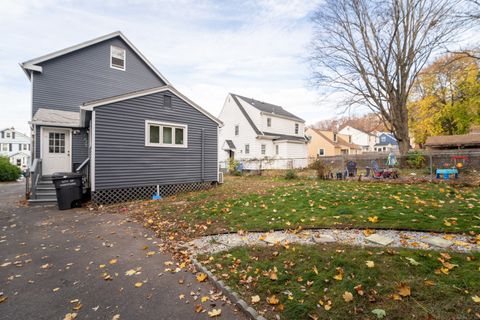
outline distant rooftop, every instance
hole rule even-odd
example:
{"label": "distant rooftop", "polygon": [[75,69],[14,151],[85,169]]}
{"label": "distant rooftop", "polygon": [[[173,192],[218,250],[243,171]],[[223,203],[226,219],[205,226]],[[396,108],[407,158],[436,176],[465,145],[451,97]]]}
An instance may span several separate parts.
{"label": "distant rooftop", "polygon": [[245,97],[235,94],[231,94],[243,100],[262,112],[274,114],[294,119],[302,122],[306,122],[304,120],[297,116],[291,113],[284,109],[280,106],[264,102],[250,98]]}

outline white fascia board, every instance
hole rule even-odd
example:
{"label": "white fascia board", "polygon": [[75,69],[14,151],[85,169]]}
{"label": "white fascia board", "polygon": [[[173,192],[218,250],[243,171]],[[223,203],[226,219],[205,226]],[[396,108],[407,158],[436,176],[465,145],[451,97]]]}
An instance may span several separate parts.
{"label": "white fascia board", "polygon": [[215,117],[205,110],[188,98],[182,94],[170,85],[165,85],[167,86],[158,87],[140,91],[133,92],[131,93],[113,97],[85,103],[83,106],[79,106],[81,110],[91,111],[95,108],[105,105],[140,97],[148,95],[162,92],[167,91],[171,91],[181,99],[202,113],[215,122],[220,126],[223,126],[223,122]]}

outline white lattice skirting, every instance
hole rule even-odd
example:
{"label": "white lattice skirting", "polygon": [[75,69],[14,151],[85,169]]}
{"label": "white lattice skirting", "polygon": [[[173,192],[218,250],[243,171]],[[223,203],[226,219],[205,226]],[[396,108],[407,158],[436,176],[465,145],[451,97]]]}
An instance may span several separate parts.
{"label": "white lattice skirting", "polygon": [[[157,191],[157,185],[152,186],[148,186],[125,188],[111,189],[99,190],[92,192],[91,197],[92,201],[96,204],[110,204],[135,200],[148,199],[152,197]],[[180,193],[192,191],[210,189],[214,184],[214,182],[197,182],[193,183],[184,184],[162,185],[159,186],[160,195],[163,197],[174,195]]]}

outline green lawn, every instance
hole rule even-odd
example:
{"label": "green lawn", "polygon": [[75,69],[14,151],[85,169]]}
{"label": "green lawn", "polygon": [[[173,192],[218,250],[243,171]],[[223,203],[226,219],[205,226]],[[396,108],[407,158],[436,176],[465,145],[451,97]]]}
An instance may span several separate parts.
{"label": "green lawn", "polygon": [[145,221],[146,225],[155,230],[158,236],[183,241],[203,235],[243,230],[258,231],[268,231],[274,229],[317,228],[383,228],[450,232],[457,233],[470,232],[474,234],[480,234],[480,188],[454,185],[427,183],[417,184],[403,184],[379,182],[339,181],[322,181],[307,179],[287,180],[277,177],[229,177],[223,185],[208,190],[182,194],[175,197],[167,197],[160,201],[142,201],[116,205],[106,209],[118,211],[119,207]]}
{"label": "green lawn", "polygon": [[192,216],[199,220],[211,220],[225,226],[230,230],[262,230],[307,227],[344,227],[405,229],[455,232],[480,231],[480,188],[455,187],[442,184],[399,184],[334,181],[321,181],[317,182],[300,182],[293,186],[275,188],[264,194],[245,195],[236,199],[213,201],[203,207],[192,211]]}
{"label": "green lawn", "polygon": [[377,319],[376,315],[371,312],[376,309],[380,313],[385,310],[386,319],[471,319],[480,318],[480,301],[474,302],[480,295],[480,252],[471,255],[409,250],[405,249],[385,250],[378,248],[360,248],[344,246],[305,246],[295,245],[288,248],[279,247],[238,248],[226,253],[220,253],[211,257],[203,256],[198,259],[241,295],[243,299],[260,311],[269,319],[274,319],[276,314],[280,314],[282,319]]}

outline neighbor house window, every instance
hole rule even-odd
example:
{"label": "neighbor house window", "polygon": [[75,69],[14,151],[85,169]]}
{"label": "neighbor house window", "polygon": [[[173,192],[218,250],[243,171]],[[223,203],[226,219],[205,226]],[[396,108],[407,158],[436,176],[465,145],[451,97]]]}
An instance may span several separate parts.
{"label": "neighbor house window", "polygon": [[298,134],[299,132],[299,124],[296,123],[295,126],[295,134]]}
{"label": "neighbor house window", "polygon": [[323,148],[319,148],[318,153],[319,156],[325,156],[325,149]]}
{"label": "neighbor house window", "polygon": [[21,166],[22,162],[21,164],[21,159],[16,159],[16,164],[17,166]]}
{"label": "neighbor house window", "polygon": [[275,148],[276,154],[277,156],[279,153],[279,145],[274,146],[277,148]]}
{"label": "neighbor house window", "polygon": [[245,154],[249,154],[249,144],[246,144],[245,147]]}
{"label": "neighbor house window", "polygon": [[349,143],[352,143],[352,136],[349,135]]}
{"label": "neighbor house window", "polygon": [[271,118],[267,118],[267,127],[271,127]]}
{"label": "neighbor house window", "polygon": [[235,132],[235,135],[238,136],[239,134],[239,125],[235,125],[235,130],[234,128]]}
{"label": "neighbor house window", "polygon": [[381,136],[380,139],[381,142],[386,142],[386,137],[385,136]]}
{"label": "neighbor house window", "polygon": [[264,155],[266,154],[266,146],[267,145],[263,144],[261,146],[261,154]]}
{"label": "neighbor house window", "polygon": [[10,132],[6,132],[6,138],[10,138],[11,137],[11,133]]}
{"label": "neighbor house window", "polygon": [[187,147],[187,125],[171,123],[167,123],[152,121],[146,121],[146,133],[145,144],[146,146],[165,147]]}
{"label": "neighbor house window", "polygon": [[125,71],[126,50],[115,46],[111,46],[110,59],[110,67],[116,69]]}
{"label": "neighbor house window", "polygon": [[2,146],[1,150],[4,151],[9,151],[9,147],[8,144],[2,144]]}
{"label": "neighbor house window", "polygon": [[333,141],[336,142],[337,142],[337,135],[335,132],[333,135]]}

